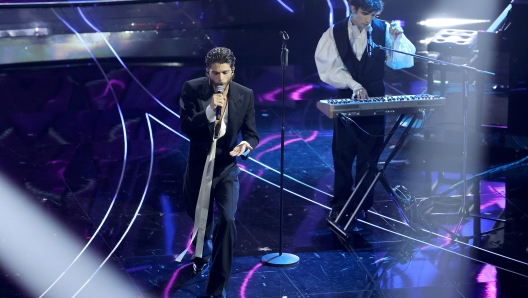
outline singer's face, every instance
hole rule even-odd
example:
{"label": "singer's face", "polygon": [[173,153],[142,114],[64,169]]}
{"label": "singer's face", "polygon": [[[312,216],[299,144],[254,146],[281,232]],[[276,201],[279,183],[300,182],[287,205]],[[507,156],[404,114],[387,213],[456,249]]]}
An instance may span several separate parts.
{"label": "singer's face", "polygon": [[350,10],[353,15],[352,20],[352,24],[357,26],[362,31],[365,27],[369,26],[373,19],[374,18],[375,18],[378,13],[376,11],[368,12],[367,12],[362,9],[361,8],[357,9],[352,5],[351,4],[350,9]]}
{"label": "singer's face", "polygon": [[233,77],[233,73],[235,68],[231,68],[229,63],[212,63],[210,68],[206,68],[206,72],[207,72],[212,83],[214,88],[217,86],[222,85],[226,89],[228,84],[232,81]]}

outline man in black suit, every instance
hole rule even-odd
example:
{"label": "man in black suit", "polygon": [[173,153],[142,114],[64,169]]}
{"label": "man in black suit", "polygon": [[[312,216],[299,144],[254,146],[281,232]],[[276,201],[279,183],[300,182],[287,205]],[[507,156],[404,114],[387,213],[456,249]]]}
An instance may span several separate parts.
{"label": "man in black suit", "polygon": [[[184,83],[180,100],[181,116],[180,122],[182,131],[190,138],[190,145],[187,166],[185,171],[183,192],[186,205],[186,211],[195,223],[193,235],[195,250],[192,260],[195,273],[201,273],[211,263],[206,289],[206,294],[212,297],[225,297],[232,266],[233,251],[237,235],[234,216],[236,211],[239,194],[238,168],[236,157],[247,158],[247,154],[257,146],[260,139],[256,129],[253,91],[233,81],[235,68],[235,58],[231,50],[220,46],[209,51],[205,58],[206,68],[206,77],[194,79]],[[218,211],[218,223],[213,222],[213,201],[215,200]],[[242,141],[238,142],[239,132],[242,136]]]}

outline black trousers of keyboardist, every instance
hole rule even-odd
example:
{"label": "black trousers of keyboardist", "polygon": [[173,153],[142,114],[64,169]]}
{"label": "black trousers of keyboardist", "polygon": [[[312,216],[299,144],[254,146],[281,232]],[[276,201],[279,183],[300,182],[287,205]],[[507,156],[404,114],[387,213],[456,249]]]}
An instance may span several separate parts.
{"label": "black trousers of keyboardist", "polygon": [[[345,127],[346,124],[341,121],[339,117],[335,117],[332,145],[332,150],[335,174],[334,187],[334,197],[329,204],[333,211],[340,211],[344,206],[351,195],[355,186],[360,180],[368,168],[370,159],[377,164],[383,145],[385,129],[385,116],[367,116],[365,117],[354,117],[352,118],[357,125],[348,126],[353,129],[359,140],[353,138]],[[377,173],[371,170],[358,190],[358,194],[347,208],[350,214],[354,211]],[[360,209],[366,211],[373,206],[374,190],[372,189],[367,196]],[[361,142],[371,156],[365,156],[363,152],[359,149],[358,141]],[[356,162],[355,175],[353,175],[353,165],[354,161]]]}

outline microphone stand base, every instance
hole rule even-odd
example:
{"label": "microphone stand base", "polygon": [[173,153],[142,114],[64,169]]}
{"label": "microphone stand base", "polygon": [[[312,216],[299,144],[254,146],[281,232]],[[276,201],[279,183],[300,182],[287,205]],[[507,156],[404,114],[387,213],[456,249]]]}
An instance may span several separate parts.
{"label": "microphone stand base", "polygon": [[283,267],[292,266],[296,265],[299,261],[300,260],[298,256],[291,254],[285,253],[279,254],[281,253],[271,253],[265,255],[261,258],[261,262],[263,265],[275,267]]}

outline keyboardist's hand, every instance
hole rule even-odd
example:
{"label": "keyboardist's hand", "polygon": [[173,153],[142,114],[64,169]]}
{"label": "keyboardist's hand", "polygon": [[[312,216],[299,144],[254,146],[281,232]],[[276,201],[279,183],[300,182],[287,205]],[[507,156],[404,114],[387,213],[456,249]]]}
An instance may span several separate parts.
{"label": "keyboardist's hand", "polygon": [[354,91],[354,96],[356,100],[364,100],[369,98],[367,91],[365,88],[361,88]]}

